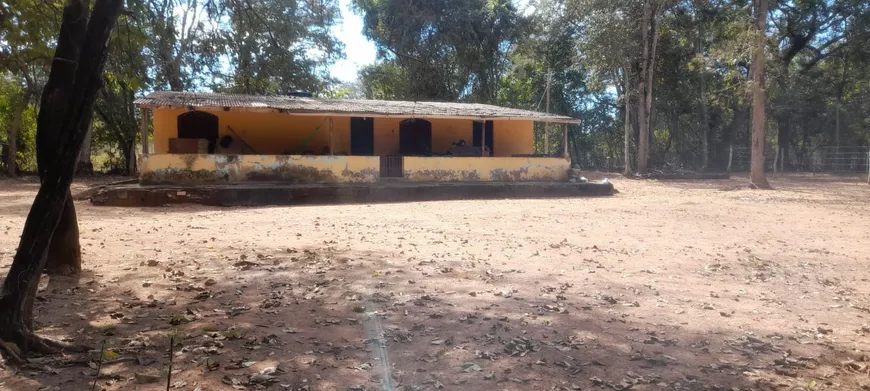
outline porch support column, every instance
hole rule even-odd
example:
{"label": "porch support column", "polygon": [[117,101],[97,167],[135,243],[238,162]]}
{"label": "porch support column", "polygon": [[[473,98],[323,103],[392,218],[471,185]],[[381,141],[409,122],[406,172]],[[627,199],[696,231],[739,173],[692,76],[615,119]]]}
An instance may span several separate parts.
{"label": "porch support column", "polygon": [[567,159],[570,155],[569,156],[568,141],[568,124],[566,123],[564,124],[563,125],[563,157]]}
{"label": "porch support column", "polygon": [[328,121],[329,129],[329,152],[330,156],[334,156],[334,145],[333,140],[334,126],[334,122],[333,117],[329,117]]}
{"label": "porch support column", "polygon": [[149,144],[148,140],[149,130],[149,126],[151,110],[143,108],[141,108],[141,115],[140,132],[142,152],[143,157],[149,153]]}
{"label": "porch support column", "polygon": [[548,135],[549,127],[549,122],[544,122],[543,138],[544,154],[548,156],[549,156],[549,139]]}
{"label": "porch support column", "polygon": [[481,121],[481,156],[483,157],[487,157],[486,150],[486,120]]}

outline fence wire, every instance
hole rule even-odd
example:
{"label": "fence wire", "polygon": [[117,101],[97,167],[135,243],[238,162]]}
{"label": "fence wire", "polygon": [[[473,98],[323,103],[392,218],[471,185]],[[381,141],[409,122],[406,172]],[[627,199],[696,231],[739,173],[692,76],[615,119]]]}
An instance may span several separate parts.
{"label": "fence wire", "polygon": [[[870,173],[870,147],[840,146],[822,146],[801,155],[793,154],[789,156],[794,170],[798,171],[840,173]],[[751,147],[734,147],[732,157],[732,171],[738,172],[749,171],[751,164]],[[765,171],[773,171],[775,162],[777,165],[776,170],[780,172],[783,168],[783,160],[781,152],[777,157],[777,151],[770,149],[765,152]]]}
{"label": "fence wire", "polygon": [[812,172],[852,172],[861,173],[868,172],[868,167],[870,167],[870,148],[866,147],[835,147],[828,146],[817,148],[812,155]]}
{"label": "fence wire", "polygon": [[[859,174],[867,175],[870,179],[870,147],[844,146],[820,146],[812,150],[796,153],[792,151],[789,160],[794,171],[826,173]],[[624,157],[623,152],[610,149],[592,149],[583,151],[576,151],[572,157],[572,164],[588,169],[616,172],[621,172],[624,168]],[[748,172],[751,167],[751,147],[732,147],[730,164],[730,172]],[[774,164],[777,164],[776,171],[782,171],[784,165],[781,153],[777,153],[774,146],[769,146],[765,153],[765,171],[774,172]],[[674,156],[669,156],[663,161],[655,162],[654,166],[665,171],[681,170],[682,166]],[[720,169],[725,170],[725,164],[722,164]]]}

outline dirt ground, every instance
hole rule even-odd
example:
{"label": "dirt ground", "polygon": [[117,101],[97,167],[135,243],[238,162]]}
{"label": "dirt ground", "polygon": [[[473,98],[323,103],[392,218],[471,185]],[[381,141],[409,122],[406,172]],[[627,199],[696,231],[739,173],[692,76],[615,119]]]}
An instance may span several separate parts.
{"label": "dirt ground", "polygon": [[[100,208],[78,201],[85,272],[79,279],[45,278],[35,307],[40,334],[94,347],[92,354],[33,358],[22,368],[7,363],[0,371],[0,390],[89,390],[94,383],[98,361],[102,361],[97,390],[166,390],[170,339],[174,339],[170,387],[180,390],[268,389],[273,390],[849,390],[870,389],[870,258],[870,186],[854,178],[792,176],[771,181],[777,191],[747,190],[745,178],[722,181],[666,182],[613,179],[620,193],[614,197],[543,200],[466,201],[395,204],[221,209],[196,206],[144,209]],[[32,181],[0,180],[0,273],[6,273],[36,186]],[[85,183],[76,185],[74,193],[87,189]]]}

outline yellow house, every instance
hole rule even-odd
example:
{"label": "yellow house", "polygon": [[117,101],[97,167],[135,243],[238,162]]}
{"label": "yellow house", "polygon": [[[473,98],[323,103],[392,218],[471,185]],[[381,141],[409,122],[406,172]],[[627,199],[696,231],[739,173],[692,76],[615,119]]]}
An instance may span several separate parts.
{"label": "yellow house", "polygon": [[297,183],[371,183],[388,178],[401,178],[411,181],[565,181],[570,164],[566,148],[555,155],[534,155],[534,122],[563,124],[563,145],[567,145],[567,125],[580,122],[575,118],[481,104],[359,100],[332,100],[298,96],[253,96],[207,93],[155,92],[134,102],[143,110],[142,135],[146,139],[149,129],[153,129],[153,153],[144,142],[140,166],[140,183],[200,184],[266,181]]}

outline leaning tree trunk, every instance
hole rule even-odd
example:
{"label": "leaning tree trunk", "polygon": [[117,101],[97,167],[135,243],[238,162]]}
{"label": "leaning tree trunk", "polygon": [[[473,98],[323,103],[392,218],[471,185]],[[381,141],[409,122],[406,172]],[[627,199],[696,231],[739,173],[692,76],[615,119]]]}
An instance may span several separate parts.
{"label": "leaning tree trunk", "polygon": [[[22,351],[53,351],[61,346],[57,343],[50,343],[36,336],[33,331],[33,301],[36,295],[39,279],[46,262],[55,229],[62,219],[76,165],[93,113],[93,107],[99,90],[102,86],[102,77],[110,34],[121,12],[123,0],[97,0],[90,17],[90,22],[86,22],[87,4],[80,0],[72,0],[65,8],[57,52],[61,52],[63,45],[71,43],[82,23],[87,23],[84,39],[80,40],[80,53],[75,58],[77,64],[71,89],[58,91],[46,89],[46,93],[59,92],[68,98],[64,101],[54,103],[66,106],[63,117],[51,122],[43,121],[38,125],[58,129],[55,133],[58,137],[52,155],[54,159],[43,173],[43,179],[27,218],[13,262],[0,292],[0,339],[17,344]],[[55,66],[64,59],[56,57],[52,67],[52,77],[56,71]]]}
{"label": "leaning tree trunk", "polygon": [[[45,181],[47,170],[51,168],[57,158],[55,154],[58,146],[60,128],[58,124],[64,120],[76,75],[76,67],[88,23],[87,14],[90,0],[71,0],[65,10],[58,43],[48,80],[42,94],[39,114],[37,120],[36,144],[38,169],[41,181]],[[67,199],[60,223],[55,231],[47,258],[47,273],[63,275],[75,274],[81,271],[81,251],[77,219],[71,195],[67,189]]]}
{"label": "leaning tree trunk", "polygon": [[88,130],[79,159],[77,166],[76,173],[78,175],[93,175],[93,164],[91,156],[92,150],[93,126],[90,126]]}
{"label": "leaning tree trunk", "polygon": [[753,103],[752,132],[752,143],[750,177],[751,184],[756,188],[767,189],[772,188],[766,179],[764,163],[765,127],[766,120],[765,115],[765,106],[766,100],[764,86],[765,61],[764,48],[768,4],[768,0],[758,0],[757,31],[756,45],[754,56],[752,77]]}
{"label": "leaning tree trunk", "polygon": [[52,275],[73,275],[78,274],[82,271],[81,247],[79,237],[79,229],[77,221],[77,216],[73,200],[68,190],[68,192],[61,218],[52,238],[48,253],[45,273]]}

